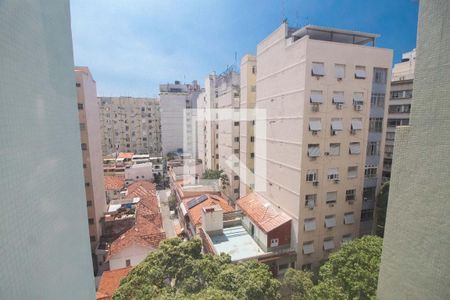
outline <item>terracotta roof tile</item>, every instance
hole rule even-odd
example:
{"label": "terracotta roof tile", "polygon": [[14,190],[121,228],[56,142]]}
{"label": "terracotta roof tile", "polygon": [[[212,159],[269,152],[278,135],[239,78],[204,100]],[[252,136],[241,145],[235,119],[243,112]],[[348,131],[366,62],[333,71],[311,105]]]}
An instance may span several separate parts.
{"label": "terracotta roof tile", "polygon": [[117,176],[104,176],[104,184],[105,190],[118,190],[122,189],[125,185],[125,181],[123,177]]}
{"label": "terracotta roof tile", "polygon": [[292,220],[290,217],[276,208],[267,200],[264,197],[257,193],[253,192],[246,196],[237,200],[237,206],[259,227],[265,232],[269,232],[283,224]]}
{"label": "terracotta roof tile", "polygon": [[132,159],[132,158],[134,155],[134,153],[131,153],[121,152],[119,153],[117,158],[119,158]]}
{"label": "terracotta roof tile", "polygon": [[129,272],[132,268],[127,266],[127,268],[123,268],[111,271],[104,271],[100,280],[98,290],[96,294],[96,299],[98,300],[111,299],[115,291],[119,288],[121,280],[126,277]]}
{"label": "terracotta roof tile", "polygon": [[185,206],[188,212],[188,214],[192,223],[196,226],[202,225],[201,224],[202,208],[205,207],[215,205],[219,205],[225,213],[225,212],[229,212],[234,211],[234,208],[228,204],[228,202],[224,199],[223,198],[216,195],[211,195],[207,194],[208,198],[208,199],[190,209],[187,209],[187,203],[192,200],[199,197],[196,197],[183,199],[184,206]]}
{"label": "terracotta roof tile", "polygon": [[154,184],[148,181],[138,181],[128,187],[128,191],[127,198],[132,198],[139,197],[140,199],[136,206],[136,218],[135,225],[123,234],[117,239],[111,243],[108,256],[114,255],[133,244],[140,245],[144,247],[150,247],[157,248],[160,242],[166,238],[166,236],[162,224],[162,217],[159,208],[158,200],[156,194],[156,189]]}

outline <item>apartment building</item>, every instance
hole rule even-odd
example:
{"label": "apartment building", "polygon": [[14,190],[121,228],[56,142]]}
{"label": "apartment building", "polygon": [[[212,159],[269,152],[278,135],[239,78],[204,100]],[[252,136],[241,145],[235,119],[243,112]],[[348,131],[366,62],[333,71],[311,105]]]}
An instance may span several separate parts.
{"label": "apartment building", "polygon": [[382,136],[386,125],[383,115],[383,107],[372,107],[372,97],[382,98],[387,92],[393,51],[374,47],[378,35],[309,25],[302,28],[291,28],[284,23],[257,46],[256,109],[266,109],[266,117],[256,117],[256,127],[265,126],[266,130],[264,137],[255,131],[255,182],[257,187],[262,186],[261,195],[292,218],[293,227],[292,240],[297,252],[297,267],[314,268],[334,250],[344,242],[359,236],[361,213],[365,206],[363,196],[364,188],[369,184],[379,184],[380,171],[366,180],[365,174],[369,172],[368,163],[377,169],[383,159],[366,155],[368,142],[379,141],[384,145]]}
{"label": "apartment building", "polygon": [[256,94],[256,57],[252,55],[246,55],[241,59],[240,72],[240,106],[241,110],[240,133],[240,196],[243,197],[250,193],[254,188],[254,129]]}
{"label": "apartment building", "polygon": [[448,156],[450,149],[449,131],[450,127],[450,96],[449,92],[450,80],[450,21],[448,17],[450,10],[450,2],[445,0],[420,1],[418,29],[417,52],[412,104],[411,121],[410,126],[398,126],[395,136],[395,148],[390,186],[389,197],[377,294],[377,299],[450,299],[450,271],[449,256],[450,208],[449,203],[450,183],[449,178],[450,160]]}
{"label": "apartment building", "polygon": [[387,127],[382,177],[383,181],[387,181],[390,179],[392,164],[392,160],[394,148],[395,130],[397,126],[409,125],[409,120],[412,98],[412,93],[415,65],[416,51],[414,48],[413,50],[402,55],[402,61],[394,65],[392,72],[392,76],[390,97],[388,106]]}
{"label": "apartment building", "polygon": [[161,124],[160,105],[159,100],[152,98],[114,97],[99,97],[100,116],[102,135],[102,151],[104,156],[118,152],[132,152],[138,154],[149,154],[153,156],[160,156],[162,151],[161,144]]}
{"label": "apartment building", "polygon": [[0,100],[2,104],[0,134],[3,138],[0,146],[2,173],[0,180],[3,207],[0,211],[1,261],[0,299],[95,299],[95,289],[89,244],[83,172],[82,150],[80,144],[80,133],[76,99],[76,93],[70,23],[69,1],[23,1],[5,0],[0,3]]}
{"label": "apartment building", "polygon": [[97,102],[96,83],[92,76],[88,67],[75,67],[75,73],[77,96],[77,102],[83,163],[87,212],[88,216],[89,232],[91,246],[91,250],[94,252],[102,234],[102,225],[104,212],[106,211],[106,196],[104,186],[103,165],[101,145],[101,139],[99,115],[99,110]]}
{"label": "apartment building", "polygon": [[197,104],[197,99],[202,91],[196,80],[189,84],[183,84],[176,80],[174,83],[160,84],[161,115],[162,151],[164,156],[170,152],[184,153],[191,156],[196,156],[197,152],[196,148],[197,144],[196,139],[197,135],[196,132],[197,128],[194,122]]}

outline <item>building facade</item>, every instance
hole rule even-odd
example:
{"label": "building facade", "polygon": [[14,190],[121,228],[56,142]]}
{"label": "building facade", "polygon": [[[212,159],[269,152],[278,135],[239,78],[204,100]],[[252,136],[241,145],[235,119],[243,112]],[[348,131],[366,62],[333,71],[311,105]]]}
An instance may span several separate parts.
{"label": "building facade", "polygon": [[102,135],[102,151],[104,156],[118,152],[132,152],[138,154],[149,154],[153,156],[160,156],[162,151],[161,140],[161,124],[160,105],[159,100],[152,98],[114,97],[99,97],[100,116]]}
{"label": "building facade", "polygon": [[2,203],[6,206],[0,212],[1,255],[0,292],[2,299],[95,299],[95,288],[90,251],[83,172],[82,154],[77,106],[70,22],[69,1],[23,1],[5,0],[0,3],[0,100],[2,104],[0,134],[3,138],[0,147],[2,172],[0,187],[4,195]]}
{"label": "building facade", "polygon": [[240,72],[240,106],[241,110],[240,131],[240,196],[243,197],[250,193],[254,188],[254,129],[256,94],[256,57],[252,55],[246,55],[241,59]]}
{"label": "building facade", "polygon": [[450,299],[450,270],[449,257],[450,241],[448,237],[450,232],[449,203],[450,184],[449,177],[450,162],[448,155],[450,148],[449,132],[450,128],[450,96],[449,92],[450,80],[450,17],[450,2],[444,0],[420,1],[417,46],[417,58],[415,72],[410,126],[398,126],[395,136],[395,148],[390,186],[389,197],[377,294],[377,299]]}
{"label": "building facade", "polygon": [[[383,158],[373,158],[366,155],[368,142],[379,141],[384,145],[382,134],[385,130],[385,120],[377,121],[377,131],[373,130],[373,118],[382,118],[384,106],[374,108],[371,104],[374,94],[389,93],[388,83],[393,51],[373,47],[377,35],[372,34],[312,26],[301,28],[290,28],[284,23],[257,46],[256,109],[266,109],[266,118],[256,118],[256,128],[261,124],[267,128],[264,137],[255,132],[255,182],[260,194],[281,209],[292,218],[292,240],[297,252],[297,267],[314,268],[342,243],[359,236],[361,211],[365,206],[362,193],[367,185],[365,178],[367,161],[378,167]],[[378,184],[381,171],[370,179]]]}
{"label": "building facade", "polygon": [[161,117],[162,148],[163,156],[170,152],[175,152],[188,154],[193,157],[197,155],[196,145],[197,147],[196,136],[197,127],[193,119],[195,120],[195,109],[197,105],[197,99],[202,91],[197,82],[193,80],[192,84],[182,84],[176,80],[173,84],[169,83],[160,85]]}
{"label": "building facade", "polygon": [[106,210],[106,198],[104,186],[103,165],[101,145],[101,139],[99,115],[99,110],[97,101],[96,84],[88,68],[86,67],[75,67],[75,74],[77,94],[77,101],[81,143],[85,183],[86,203],[88,214],[89,233],[91,244],[91,250],[94,251],[100,239],[102,232],[103,215]]}
{"label": "building facade", "polygon": [[401,62],[394,65],[392,73],[391,89],[388,107],[388,116],[384,158],[382,177],[383,181],[388,181],[390,177],[392,165],[392,160],[394,148],[395,130],[397,126],[401,126],[408,125],[412,99],[412,94],[415,64],[416,53],[415,49],[402,55],[402,62]]}

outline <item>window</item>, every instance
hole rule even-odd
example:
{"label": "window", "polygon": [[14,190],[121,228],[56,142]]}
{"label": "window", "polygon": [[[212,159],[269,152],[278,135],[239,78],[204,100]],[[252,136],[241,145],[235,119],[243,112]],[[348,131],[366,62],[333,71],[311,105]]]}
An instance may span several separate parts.
{"label": "window", "polygon": [[329,155],[332,156],[336,156],[340,155],[340,143],[330,143]]}
{"label": "window", "polygon": [[342,91],[335,91],[334,93],[333,91],[333,95],[332,102],[334,104],[343,104],[344,102],[344,92]]}
{"label": "window", "polygon": [[319,157],[320,155],[320,149],[319,144],[308,144],[308,156],[311,157]]}
{"label": "window", "polygon": [[239,142],[239,137],[235,137],[234,140],[235,142]]}
{"label": "window", "polygon": [[360,143],[358,142],[351,142],[349,145],[349,154],[353,155],[360,154]]}
{"label": "window", "polygon": [[383,122],[383,118],[370,118],[369,121],[369,132],[382,132]]}
{"label": "window", "polygon": [[131,265],[131,261],[132,260],[128,259],[126,261],[126,267],[130,267]]}
{"label": "window", "polygon": [[254,136],[251,136],[250,139],[251,142],[254,142],[255,139]]}
{"label": "window", "polygon": [[239,176],[235,175],[234,178],[234,180],[239,180]]}
{"label": "window", "polygon": [[277,247],[279,243],[279,239],[277,238],[273,239],[271,239],[270,247]]}
{"label": "window", "polygon": [[333,239],[331,238],[326,238],[328,239],[324,239],[323,249],[326,251],[330,251],[334,249],[335,248],[335,244]]}
{"label": "window", "polygon": [[324,67],[324,63],[320,62],[313,62],[312,64],[311,75],[314,76],[324,76],[325,74]]}
{"label": "window", "polygon": [[387,69],[381,68],[374,68],[374,77],[373,79],[374,83],[382,84],[386,84],[387,76]]}
{"label": "window", "polygon": [[85,187],[89,187],[90,185],[90,183],[89,182],[85,182]]}
{"label": "window", "polygon": [[79,123],[80,129],[82,131],[86,129],[86,124],[84,123]]}
{"label": "window", "polygon": [[316,230],[316,223],[314,218],[309,218],[311,219],[305,219],[304,222],[304,230],[308,232],[308,231],[312,231]]}
{"label": "window", "polygon": [[343,129],[342,119],[338,119],[334,118],[335,119],[331,119],[331,135],[336,135],[337,133],[337,131],[342,131]]}
{"label": "window", "polygon": [[307,255],[313,253],[314,251],[314,246],[313,241],[307,241],[309,242],[304,242],[303,245],[303,254]]}
{"label": "window", "polygon": [[341,79],[345,78],[345,65],[343,64],[335,64],[335,75],[337,79]]}
{"label": "window", "polygon": [[305,206],[307,206],[309,208],[314,208],[316,204],[317,195],[315,194],[308,194],[310,195],[305,195]]}
{"label": "window", "polygon": [[344,223],[345,225],[349,225],[354,224],[354,213],[352,212],[348,212],[350,213],[345,213],[344,216]]}
{"label": "window", "polygon": [[278,266],[278,270],[281,271],[283,271],[289,268],[289,264],[287,263],[285,264],[281,264]]}
{"label": "window", "polygon": [[312,264],[303,264],[301,268],[303,272],[304,271],[311,271]]}
{"label": "window", "polygon": [[348,242],[352,240],[352,235],[350,234],[345,234],[347,235],[343,235],[342,238],[342,242],[344,243]]}
{"label": "window", "polygon": [[379,155],[380,153],[380,142],[372,141],[370,142],[368,142],[367,149],[367,155],[371,156],[375,155]]}
{"label": "window", "polygon": [[239,154],[239,149],[234,149],[234,154]]}
{"label": "window", "polygon": [[391,94],[391,99],[404,99],[411,98],[412,96],[412,90],[402,90],[398,91],[392,91]]}
{"label": "window", "polygon": [[315,170],[308,170],[306,174],[306,182],[317,182],[318,180],[318,170],[314,169]]}
{"label": "window", "polygon": [[354,201],[356,198],[356,189],[349,189],[351,190],[346,190],[346,201]]}
{"label": "window", "polygon": [[404,105],[393,105],[389,106],[389,113],[410,113],[411,104],[406,104]]}
{"label": "window", "polygon": [[252,66],[252,73],[255,74],[256,74],[256,66]]}
{"label": "window", "polygon": [[84,163],[83,166],[84,170],[85,169],[87,168],[87,164]]}
{"label": "window", "polygon": [[310,103],[317,104],[322,104],[323,102],[323,92],[318,90],[312,90],[311,92],[310,99]]}
{"label": "window", "polygon": [[329,168],[328,170],[328,174],[327,176],[328,180],[337,180],[339,179],[338,168]]}
{"label": "window", "polygon": [[404,126],[409,125],[409,119],[389,119],[387,123],[387,126],[391,128],[393,127],[400,126]]}
{"label": "window", "polygon": [[252,152],[250,155],[251,158],[254,158],[255,156],[256,155]]}
{"label": "window", "polygon": [[383,108],[385,103],[385,94],[383,93],[372,93],[371,96],[371,107],[379,107]]}
{"label": "window", "polygon": [[349,179],[356,178],[357,176],[358,171],[358,167],[356,166],[351,166],[349,167],[348,168],[348,177]]}
{"label": "window", "polygon": [[83,150],[87,150],[87,144],[86,143],[82,143],[81,145],[81,149]]}
{"label": "window", "polygon": [[364,103],[364,93],[360,92],[354,92],[353,99],[353,105],[363,105]]}
{"label": "window", "polygon": [[76,87],[81,87],[81,84],[80,83],[76,83]]}
{"label": "window", "polygon": [[309,122],[309,130],[314,134],[315,134],[320,131],[321,131],[321,119],[310,119]]}
{"label": "window", "polygon": [[365,168],[365,177],[368,178],[372,178],[376,177],[377,173],[377,167],[373,165],[366,165]]}
{"label": "window", "polygon": [[373,219],[373,214],[374,210],[372,209],[364,209],[362,210],[361,211],[361,222],[368,221],[372,221]]}
{"label": "window", "polygon": [[90,207],[92,206],[92,201],[91,200],[87,200],[87,206]]}
{"label": "window", "polygon": [[366,77],[366,70],[365,66],[356,66],[355,69],[355,79],[365,79]]}
{"label": "window", "polygon": [[90,240],[91,242],[95,242],[96,241],[96,237],[94,236],[90,236]]}
{"label": "window", "polygon": [[234,126],[239,126],[239,122],[234,122]]}
{"label": "window", "polygon": [[239,189],[234,189],[234,193],[237,194],[239,193]]}
{"label": "window", "polygon": [[82,110],[84,107],[83,103],[78,103],[78,110]]}
{"label": "window", "polygon": [[325,217],[325,223],[324,221],[325,228],[329,228],[330,229],[334,227],[336,227],[336,219],[335,215],[330,215]]}
{"label": "window", "polygon": [[333,192],[327,192],[326,204],[332,204],[336,203],[337,199],[337,192],[335,191]]}
{"label": "window", "polygon": [[93,225],[94,223],[94,219],[93,218],[89,218],[88,221],[89,225]]}

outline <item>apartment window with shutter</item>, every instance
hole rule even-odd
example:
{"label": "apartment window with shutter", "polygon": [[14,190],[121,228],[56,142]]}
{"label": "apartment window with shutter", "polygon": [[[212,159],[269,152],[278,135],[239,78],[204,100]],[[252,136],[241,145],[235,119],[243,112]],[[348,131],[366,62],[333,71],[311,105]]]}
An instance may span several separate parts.
{"label": "apartment window with shutter", "polygon": [[358,142],[351,142],[349,145],[349,154],[353,155],[358,154],[360,154],[360,143]]}
{"label": "apartment window with shutter", "polygon": [[387,76],[387,69],[381,68],[374,68],[374,82],[380,84],[386,84]]}
{"label": "apartment window with shutter", "polygon": [[356,66],[355,71],[355,79],[365,79],[366,77],[366,70],[365,66]]}
{"label": "apartment window with shutter", "polygon": [[337,192],[335,191],[333,192],[327,192],[326,204],[332,204],[336,203],[337,199]]}
{"label": "apartment window with shutter", "polygon": [[318,170],[316,169],[312,170],[308,170],[306,174],[306,182],[314,182],[318,181]]}
{"label": "apartment window with shutter", "polygon": [[357,176],[358,168],[357,166],[351,166],[349,167],[348,168],[348,177],[349,179],[354,178],[358,177]]}
{"label": "apartment window with shutter", "polygon": [[324,67],[324,63],[322,62],[313,62],[312,64],[311,75],[314,76],[324,76],[325,74]]}
{"label": "apartment window with shutter", "polygon": [[308,144],[308,156],[311,157],[319,157],[320,155],[320,149],[319,144]]}
{"label": "apartment window with shutter", "polygon": [[370,142],[368,142],[367,149],[367,155],[371,156],[375,155],[379,155],[380,153],[380,142],[372,141]]}
{"label": "apartment window with shutter", "polygon": [[314,208],[316,206],[317,194],[307,194],[309,195],[305,195],[305,206],[310,208]]}
{"label": "apartment window with shutter", "polygon": [[382,132],[383,122],[383,118],[370,118],[369,121],[369,132]]}
{"label": "apartment window with shutter", "polygon": [[345,77],[345,65],[343,64],[335,64],[335,75],[337,79],[344,79]]}
{"label": "apartment window with shutter", "polygon": [[328,170],[328,174],[327,176],[328,180],[335,180],[339,179],[339,175],[338,168],[329,168]]}
{"label": "apartment window with shutter", "polygon": [[332,102],[334,104],[344,104],[344,92],[342,91],[335,91],[334,93],[333,91],[333,95]]}
{"label": "apartment window with shutter", "polygon": [[313,104],[322,104],[323,102],[323,92],[320,90],[312,90],[311,93],[310,98],[310,102]]}
{"label": "apartment window with shutter", "polygon": [[336,227],[336,216],[334,215],[330,215],[325,217],[325,227],[329,229],[335,227]]}
{"label": "apartment window with shutter", "polygon": [[372,178],[376,177],[377,173],[377,167],[373,165],[366,165],[365,168],[365,177],[368,178]]}
{"label": "apartment window with shutter", "polygon": [[340,155],[340,143],[330,143],[329,155],[332,156],[336,156]]}
{"label": "apartment window with shutter", "polygon": [[346,201],[354,201],[356,198],[356,189],[349,189],[351,190],[346,190]]}

